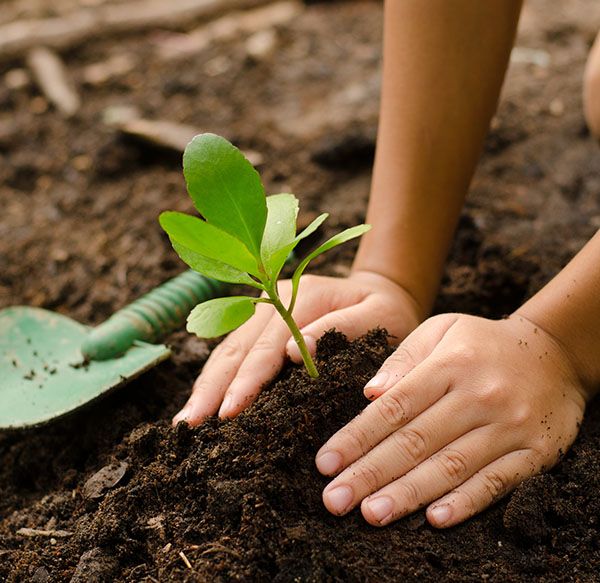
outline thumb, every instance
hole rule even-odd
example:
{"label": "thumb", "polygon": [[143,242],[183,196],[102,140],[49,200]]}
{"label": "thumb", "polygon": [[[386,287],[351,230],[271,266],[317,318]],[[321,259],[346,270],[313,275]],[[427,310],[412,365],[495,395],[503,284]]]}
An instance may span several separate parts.
{"label": "thumb", "polygon": [[396,384],[431,354],[447,332],[458,319],[458,314],[442,314],[428,319],[407,336],[394,352],[384,363],[375,376],[365,385],[364,392],[365,396],[371,400],[376,399]]}
{"label": "thumb", "polygon": [[[374,320],[377,316],[370,307],[368,300],[348,307],[331,312],[315,320],[300,330],[310,353],[314,356],[316,349],[316,341],[327,331],[333,329],[343,333],[351,340],[360,336],[376,325]],[[295,340],[291,337],[286,346],[286,350],[291,360],[296,363],[302,363],[302,358]]]}

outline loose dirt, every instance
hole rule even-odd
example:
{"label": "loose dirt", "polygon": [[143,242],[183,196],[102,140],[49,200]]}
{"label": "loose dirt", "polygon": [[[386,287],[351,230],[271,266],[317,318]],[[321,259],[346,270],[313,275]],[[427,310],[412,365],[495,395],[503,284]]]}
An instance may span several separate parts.
{"label": "loose dirt", "polygon": [[[314,470],[313,455],[326,438],[365,406],[361,388],[389,351],[382,331],[349,344],[339,335],[330,335],[319,346],[323,378],[313,383],[298,369],[288,366],[249,411],[230,423],[211,420],[199,429],[170,428],[169,421],[184,401],[212,346],[177,332],[168,339],[175,357],[107,399],[59,423],[35,431],[0,434],[0,580],[15,581],[397,581],[597,581],[600,568],[600,407],[592,402],[575,446],[553,471],[524,483],[514,494],[463,526],[440,533],[428,527],[421,512],[385,529],[371,528],[356,512],[342,519],[327,514],[320,501],[325,480]],[[184,192],[179,155],[123,136],[103,123],[107,107],[134,106],[145,118],[169,120],[216,132],[261,155],[268,192],[294,191],[302,200],[304,223],[325,210],[333,216],[322,237],[364,219],[377,115],[382,11],[379,2],[350,1],[308,4],[297,20],[276,29],[276,50],[260,59],[248,54],[246,37],[217,43],[192,56],[165,63],[155,58],[157,47],[180,39],[164,29],[89,41],[61,54],[82,97],[82,111],[72,119],[63,119],[49,105],[30,80],[14,88],[15,70],[25,67],[24,60],[0,61],[0,307],[24,303],[56,310],[92,325],[182,269],[155,219],[163,209],[191,210]],[[558,271],[600,225],[600,151],[584,127],[580,95],[584,59],[600,23],[600,7],[592,0],[571,1],[529,0],[516,44],[545,57],[533,65],[530,52],[517,53],[460,223],[436,308],[496,317],[508,314]],[[96,86],[86,81],[86,66],[125,53],[136,65]],[[316,264],[316,272],[346,275],[353,253],[349,246]]]}

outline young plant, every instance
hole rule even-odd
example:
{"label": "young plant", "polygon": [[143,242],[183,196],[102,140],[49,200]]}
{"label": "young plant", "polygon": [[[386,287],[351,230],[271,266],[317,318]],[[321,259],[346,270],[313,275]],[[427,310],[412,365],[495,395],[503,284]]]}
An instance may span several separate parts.
{"label": "young plant", "polygon": [[222,137],[212,134],[202,134],[195,137],[186,148],[183,158],[183,168],[188,191],[201,218],[174,211],[163,212],[160,216],[160,224],[167,233],[175,250],[183,261],[196,271],[208,277],[228,283],[249,285],[264,292],[261,298],[238,296],[213,299],[197,305],[187,318],[187,330],[202,338],[218,337],[239,327],[253,315],[257,303],[272,304],[288,326],[298,346],[310,377],[317,378],[318,373],[298,327],[292,316],[301,276],[311,260],[329,249],[361,235],[370,229],[370,225],[360,225],[347,229],[326,241],[300,262],[292,277],[292,294],[289,305],[285,306],[278,295],[277,281],[288,256],[300,241],[315,231],[329,215],[322,214],[300,233],[296,235],[296,220],[298,212],[298,200],[291,194],[266,195],[258,173],[240,151]]}

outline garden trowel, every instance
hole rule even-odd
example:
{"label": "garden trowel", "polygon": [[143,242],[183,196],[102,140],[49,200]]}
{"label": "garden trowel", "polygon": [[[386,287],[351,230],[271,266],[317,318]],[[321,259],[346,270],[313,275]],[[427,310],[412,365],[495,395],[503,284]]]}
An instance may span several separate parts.
{"label": "garden trowel", "polygon": [[192,308],[198,303],[225,294],[225,285],[190,270],[160,286],[116,313],[96,328],[90,328],[60,314],[37,308],[19,306],[0,310],[0,429],[16,429],[42,424],[68,413],[90,402],[148,370],[171,354],[168,346],[153,344],[182,325]]}

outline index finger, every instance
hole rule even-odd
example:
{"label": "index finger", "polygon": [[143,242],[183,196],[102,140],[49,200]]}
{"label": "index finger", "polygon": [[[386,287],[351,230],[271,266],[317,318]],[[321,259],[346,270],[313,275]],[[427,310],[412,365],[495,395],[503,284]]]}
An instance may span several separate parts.
{"label": "index finger", "polygon": [[451,386],[446,367],[437,365],[431,358],[415,368],[380,397],[368,406],[354,419],[331,437],[319,451],[316,457],[316,465],[321,473],[327,475],[335,475],[365,454],[392,433],[405,425],[447,393]]}
{"label": "index finger", "polygon": [[238,329],[228,335],[213,351],[205,364],[201,373],[195,381],[190,398],[180,412],[173,419],[174,426],[181,421],[186,421],[190,426],[198,425],[205,418],[216,413],[221,405],[225,392],[236,375],[244,359],[273,315],[273,308],[266,304],[259,304],[253,317]]}

